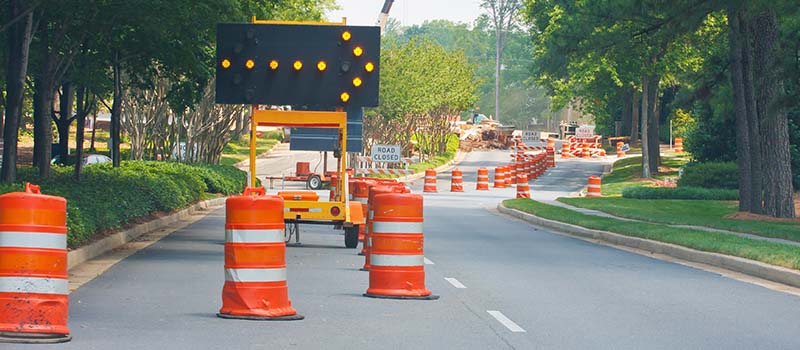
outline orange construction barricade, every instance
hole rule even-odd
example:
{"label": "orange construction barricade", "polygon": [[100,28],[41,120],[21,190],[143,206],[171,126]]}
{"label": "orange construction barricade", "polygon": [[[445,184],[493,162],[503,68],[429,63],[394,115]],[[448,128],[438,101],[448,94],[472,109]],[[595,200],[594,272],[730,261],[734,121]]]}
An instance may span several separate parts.
{"label": "orange construction barricade", "polygon": [[601,191],[601,178],[598,176],[591,176],[588,178],[587,197],[600,197],[602,196]]}
{"label": "orange construction barricade", "polygon": [[530,198],[530,190],[528,180],[526,174],[518,174],[517,177],[517,186],[516,184],[517,191],[516,198]]}
{"label": "orange construction barricade", "polygon": [[478,169],[477,179],[476,190],[489,190],[489,176],[488,174],[489,172],[487,168],[482,167]]}
{"label": "orange construction barricade", "polygon": [[425,174],[423,192],[430,192],[434,193],[437,192],[437,182],[436,178],[437,174],[434,169],[426,169]]}
{"label": "orange construction barricade", "polygon": [[71,340],[70,332],[67,325],[68,317],[67,233],[66,220],[66,200],[61,197],[42,195],[38,186],[26,183],[25,192],[17,192],[0,195],[0,342],[23,343],[59,343]]}
{"label": "orange construction barricade", "polygon": [[425,287],[423,236],[423,197],[417,194],[395,193],[374,195],[374,214],[371,233],[370,264],[369,287],[364,295],[368,297],[402,299],[439,299]]}
{"label": "orange construction barricade", "polygon": [[493,187],[496,188],[504,188],[505,186],[505,175],[503,166],[500,166],[495,168],[494,180],[494,184]]}
{"label": "orange construction barricade", "polygon": [[292,308],[288,293],[286,275],[283,208],[283,200],[280,196],[266,195],[263,187],[246,189],[243,195],[230,197],[226,200],[225,250],[225,281],[222,292],[222,307],[217,315],[222,318],[257,320],[299,320],[304,318]]}
{"label": "orange construction barricade", "polygon": [[451,192],[464,192],[463,187],[463,175],[462,171],[456,168],[452,171],[451,180]]}

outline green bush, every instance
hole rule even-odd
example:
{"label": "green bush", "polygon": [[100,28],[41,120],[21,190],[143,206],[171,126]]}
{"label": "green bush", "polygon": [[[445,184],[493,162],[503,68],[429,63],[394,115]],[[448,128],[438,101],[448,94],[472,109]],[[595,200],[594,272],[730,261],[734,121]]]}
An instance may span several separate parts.
{"label": "green bush", "polygon": [[686,165],[678,182],[678,187],[696,187],[711,188],[734,189],[738,189],[738,166],[733,162],[705,162],[701,163],[690,163]]}
{"label": "green bush", "polygon": [[664,187],[629,187],[622,190],[622,198],[643,199],[664,199],[687,200],[738,200],[738,190],[724,189],[715,189],[695,187],[678,187],[674,188]]}
{"label": "green bush", "polygon": [[39,179],[36,169],[28,167],[20,168],[18,175],[19,184],[0,184],[0,193],[4,193],[22,190],[22,182],[30,182],[40,185],[44,194],[60,196],[67,199],[68,246],[75,247],[91,239],[95,234],[115,229],[138,218],[144,217],[157,212],[168,212],[184,208],[192,203],[200,201],[206,192],[227,195],[242,192],[246,173],[233,167],[225,166],[189,165],[171,162],[131,161],[123,162],[119,168],[113,168],[108,164],[89,165],[84,170],[82,181],[78,184],[72,179],[73,167],[53,166],[50,179]]}

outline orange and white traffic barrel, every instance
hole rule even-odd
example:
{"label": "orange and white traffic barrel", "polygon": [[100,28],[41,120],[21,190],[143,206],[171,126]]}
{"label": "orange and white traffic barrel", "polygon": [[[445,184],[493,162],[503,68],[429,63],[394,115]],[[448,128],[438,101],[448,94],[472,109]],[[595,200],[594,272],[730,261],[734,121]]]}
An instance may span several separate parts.
{"label": "orange and white traffic barrel", "polygon": [[561,154],[562,158],[569,158],[571,155],[571,151],[569,142],[563,142],[562,145],[562,149]]}
{"label": "orange and white traffic barrel", "polygon": [[504,165],[505,172],[505,187],[509,187],[516,182],[514,180],[515,174],[514,168],[515,170],[515,168],[513,164],[507,164],[509,165]]}
{"label": "orange and white traffic barrel", "polygon": [[504,188],[505,186],[505,175],[503,166],[500,166],[495,168],[494,178],[494,182],[493,187],[496,188]]}
{"label": "orange and white traffic barrel", "polygon": [[588,178],[587,197],[600,197],[602,196],[601,191],[601,178],[597,176],[591,176]]}
{"label": "orange and white traffic barrel", "polygon": [[261,320],[296,320],[303,319],[291,305],[286,277],[284,230],[284,201],[280,196],[266,195],[263,187],[245,189],[244,195],[229,197],[226,201],[226,215],[224,252],[225,260],[224,266],[225,280],[222,292],[222,307],[217,315],[222,318]]}
{"label": "orange and white traffic barrel", "polygon": [[489,172],[487,168],[482,167],[478,169],[478,171],[476,189],[477,190],[489,190]]}
{"label": "orange and white traffic barrel", "polygon": [[679,137],[674,139],[674,152],[679,153],[680,153],[684,152],[682,138]]}
{"label": "orange and white traffic barrel", "polygon": [[556,166],[555,161],[555,152],[554,147],[547,146],[546,151],[546,159],[547,159],[546,163],[546,167],[554,167]]}
{"label": "orange and white traffic barrel", "polygon": [[374,195],[374,214],[371,233],[370,264],[369,287],[364,295],[368,297],[402,299],[439,299],[432,292],[425,287],[423,236],[423,197],[417,194],[395,193]]}
{"label": "orange and white traffic barrel", "polygon": [[366,254],[364,254],[365,258],[365,262],[361,270],[364,271],[369,271],[370,267],[370,248],[372,244],[371,231],[372,233],[372,223],[374,216],[374,197],[379,194],[388,193],[410,193],[410,190],[405,185],[397,183],[393,184],[389,183],[382,183],[369,188],[368,212],[366,216],[366,222],[365,226],[367,226],[365,242]]}
{"label": "orange and white traffic barrel", "polygon": [[523,174],[519,174],[517,177],[517,181],[516,190],[517,188],[516,198],[530,198],[530,189],[527,177],[527,175]]}
{"label": "orange and white traffic barrel", "polygon": [[423,192],[429,193],[433,193],[437,192],[437,182],[436,178],[437,174],[434,169],[427,169],[425,172]]}
{"label": "orange and white traffic barrel", "polygon": [[620,158],[625,157],[626,155],[626,154],[623,150],[622,152],[622,148],[624,144],[623,142],[618,142],[616,143],[616,147],[617,157]]}
{"label": "orange and white traffic barrel", "polygon": [[[362,214],[365,218],[368,214],[368,205],[369,191],[370,187],[374,186],[377,182],[367,179],[358,179],[361,181],[356,181],[350,189],[353,197],[353,201],[361,202]],[[362,249],[359,255],[365,255],[366,253],[365,241],[367,225],[359,225],[359,240],[362,244]]]}
{"label": "orange and white traffic barrel", "polygon": [[68,319],[67,229],[66,224],[66,200],[61,197],[42,195],[38,186],[26,183],[25,192],[17,192],[0,195],[0,342],[27,343],[59,343],[71,340],[70,333],[67,323]]}
{"label": "orange and white traffic barrel", "polygon": [[463,175],[462,171],[456,168],[452,171],[451,176],[451,192],[464,192],[463,187]]}
{"label": "orange and white traffic barrel", "polygon": [[590,144],[584,143],[581,146],[582,150],[581,151],[581,158],[582,158],[586,159],[591,158],[591,153],[589,145]]}

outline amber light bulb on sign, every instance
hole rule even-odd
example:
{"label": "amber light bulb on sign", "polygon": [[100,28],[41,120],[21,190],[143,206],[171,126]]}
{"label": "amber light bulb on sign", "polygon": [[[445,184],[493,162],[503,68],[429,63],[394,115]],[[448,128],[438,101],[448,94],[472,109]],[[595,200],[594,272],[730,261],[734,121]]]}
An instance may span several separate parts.
{"label": "amber light bulb on sign", "polygon": [[354,56],[358,57],[362,56],[363,52],[363,50],[360,46],[356,46],[353,50],[353,52]]}
{"label": "amber light bulb on sign", "polygon": [[360,87],[362,84],[362,79],[361,81],[360,77],[356,77],[352,80],[352,84],[356,87]]}
{"label": "amber light bulb on sign", "polygon": [[374,71],[375,67],[373,63],[371,62],[367,62],[365,65],[365,70],[370,73]]}
{"label": "amber light bulb on sign", "polygon": [[322,72],[326,70],[327,66],[326,62],[324,61],[320,61],[317,63],[317,67],[320,72]]}
{"label": "amber light bulb on sign", "polygon": [[347,102],[349,101],[350,97],[349,93],[345,92],[342,92],[340,96],[341,101],[346,103]]}
{"label": "amber light bulb on sign", "polygon": [[255,63],[252,59],[248,59],[245,64],[245,67],[249,70],[254,68],[255,64]]}
{"label": "amber light bulb on sign", "polygon": [[271,60],[269,64],[269,66],[272,70],[276,70],[279,66],[279,62],[276,60]]}
{"label": "amber light bulb on sign", "polygon": [[222,68],[226,69],[230,67],[231,65],[231,61],[227,59],[223,59],[221,62],[221,64]]}
{"label": "amber light bulb on sign", "polygon": [[303,63],[300,61],[298,60],[293,63],[293,67],[296,71],[300,71],[302,68],[303,67]]}
{"label": "amber light bulb on sign", "polygon": [[342,40],[346,42],[350,40],[351,38],[352,37],[350,32],[348,31],[344,31],[341,36]]}

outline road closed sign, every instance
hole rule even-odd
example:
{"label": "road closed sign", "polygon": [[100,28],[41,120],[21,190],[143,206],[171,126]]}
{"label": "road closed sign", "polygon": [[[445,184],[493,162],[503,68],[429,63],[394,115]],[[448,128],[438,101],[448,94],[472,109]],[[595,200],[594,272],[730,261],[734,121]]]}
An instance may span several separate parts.
{"label": "road closed sign", "polygon": [[371,157],[374,162],[395,163],[401,162],[401,147],[398,145],[373,145],[371,153]]}
{"label": "road closed sign", "polygon": [[540,135],[540,133],[535,131],[522,131],[521,137],[521,141],[525,143],[531,143],[539,141]]}
{"label": "road closed sign", "polygon": [[575,136],[578,138],[592,138],[594,135],[595,126],[581,126],[575,129]]}

